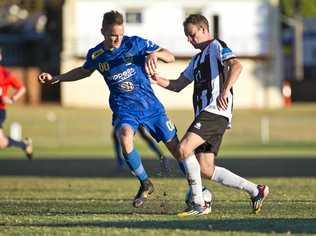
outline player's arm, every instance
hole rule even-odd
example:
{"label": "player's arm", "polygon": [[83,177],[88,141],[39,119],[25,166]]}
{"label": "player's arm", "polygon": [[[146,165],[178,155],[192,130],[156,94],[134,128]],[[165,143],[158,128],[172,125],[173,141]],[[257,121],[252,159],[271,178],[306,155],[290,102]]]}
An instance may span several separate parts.
{"label": "player's arm", "polygon": [[24,86],[23,86],[18,89],[16,91],[12,96],[11,98],[13,102],[13,103],[17,101],[25,94],[26,90]]}
{"label": "player's arm", "polygon": [[158,60],[160,60],[166,63],[171,63],[175,61],[175,58],[173,54],[168,50],[164,48],[160,48],[153,53],[152,54],[156,56]]}
{"label": "player's arm", "polygon": [[230,90],[233,86],[239,77],[240,74],[242,70],[242,66],[238,59],[236,58],[233,58],[229,59],[224,62],[225,68],[225,69],[229,70],[227,72],[227,79],[224,84],[222,89],[217,99],[217,104],[220,109],[226,110],[228,106],[228,97]]}
{"label": "player's arm", "polygon": [[25,94],[26,90],[24,86],[23,86],[19,88],[18,88],[15,92],[11,97],[7,96],[4,96],[1,98],[3,103],[8,104],[12,104],[19,100],[24,94]]}
{"label": "player's arm", "polygon": [[1,98],[3,103],[8,104],[12,104],[19,100],[25,93],[26,91],[25,87],[21,81],[19,80],[14,76],[10,74],[9,74],[7,78],[10,84],[10,88],[11,86],[14,90],[14,94],[13,92],[12,96],[2,96]]}
{"label": "player's arm", "polygon": [[87,77],[91,75],[93,71],[88,70],[83,67],[78,67],[76,68],[71,70],[65,73],[59,75],[53,76],[50,74],[45,72],[40,74],[38,77],[38,79],[41,83],[46,84],[44,83],[53,84],[61,82],[68,82],[80,80]]}
{"label": "player's arm", "polygon": [[152,81],[162,87],[175,92],[179,92],[189,84],[192,82],[189,80],[181,74],[178,79],[174,80],[170,80],[162,77],[157,73],[153,73],[155,74],[152,74],[151,79]]}
{"label": "player's arm", "polygon": [[147,55],[146,59],[145,66],[146,71],[156,71],[157,67],[157,61],[160,60],[166,63],[170,63],[175,61],[175,57],[174,56],[171,52],[166,49],[162,48],[160,48],[155,51]]}

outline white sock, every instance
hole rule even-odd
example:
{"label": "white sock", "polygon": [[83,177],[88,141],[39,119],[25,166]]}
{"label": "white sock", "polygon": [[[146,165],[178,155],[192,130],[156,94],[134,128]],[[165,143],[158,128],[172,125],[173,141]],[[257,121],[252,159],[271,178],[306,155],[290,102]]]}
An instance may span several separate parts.
{"label": "white sock", "polygon": [[226,186],[241,189],[247,192],[253,197],[257,196],[258,192],[257,185],[241,177],[222,167],[216,166],[215,165],[215,169],[213,175],[211,179]]}
{"label": "white sock", "polygon": [[182,161],[185,167],[187,176],[187,179],[192,190],[192,199],[194,203],[198,204],[203,206],[205,204],[204,201],[202,193],[202,183],[200,171],[200,166],[194,154],[191,154],[189,157]]}

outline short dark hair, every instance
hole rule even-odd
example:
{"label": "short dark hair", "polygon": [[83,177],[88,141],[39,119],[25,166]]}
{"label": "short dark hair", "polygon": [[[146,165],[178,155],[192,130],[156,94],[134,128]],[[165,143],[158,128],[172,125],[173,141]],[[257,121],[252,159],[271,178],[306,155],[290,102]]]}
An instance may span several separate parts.
{"label": "short dark hair", "polygon": [[122,14],[117,11],[111,10],[113,11],[111,11],[104,13],[103,17],[102,26],[103,28],[106,25],[122,25],[123,23],[123,18]]}
{"label": "short dark hair", "polygon": [[207,18],[200,14],[192,14],[188,16],[183,23],[184,28],[189,24],[191,24],[203,27],[204,26],[209,32],[209,24]]}

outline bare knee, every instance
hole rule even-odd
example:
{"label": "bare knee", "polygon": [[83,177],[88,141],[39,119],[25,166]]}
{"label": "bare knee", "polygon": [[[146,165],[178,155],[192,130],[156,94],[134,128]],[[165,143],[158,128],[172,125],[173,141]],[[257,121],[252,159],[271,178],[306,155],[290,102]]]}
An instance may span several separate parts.
{"label": "bare knee", "polygon": [[201,175],[202,176],[208,178],[212,178],[215,168],[214,159],[214,155],[211,153],[200,153],[196,155],[200,165]]}
{"label": "bare knee", "polygon": [[134,147],[133,143],[134,133],[131,127],[127,126],[123,126],[119,131],[118,136],[120,140],[121,145],[123,153],[128,153],[132,152],[132,151]]}
{"label": "bare knee", "polygon": [[0,138],[0,149],[5,149],[8,145],[8,139],[6,137],[2,136]]}
{"label": "bare knee", "polygon": [[208,178],[212,178],[214,171],[214,166],[208,165],[202,165],[204,164],[200,165],[201,171],[201,176]]}
{"label": "bare knee", "polygon": [[193,153],[193,149],[192,151],[189,147],[188,149],[188,146],[183,143],[179,143],[178,146],[179,158],[182,160],[186,159],[189,155]]}

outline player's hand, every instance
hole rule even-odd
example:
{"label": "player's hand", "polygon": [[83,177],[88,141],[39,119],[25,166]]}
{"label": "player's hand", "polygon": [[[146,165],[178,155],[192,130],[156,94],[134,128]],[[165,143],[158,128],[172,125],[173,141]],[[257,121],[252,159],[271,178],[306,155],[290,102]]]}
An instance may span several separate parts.
{"label": "player's hand", "polygon": [[153,76],[156,72],[157,74],[157,63],[158,59],[155,53],[151,53],[153,54],[150,54],[146,57],[145,66],[146,73],[150,76]]}
{"label": "player's hand", "polygon": [[0,99],[2,99],[2,103],[7,104],[13,104],[14,102],[14,100],[7,96],[5,96]]}
{"label": "player's hand", "polygon": [[55,78],[50,74],[45,72],[41,73],[38,77],[38,81],[39,79],[40,83],[45,84],[54,84],[59,82],[59,80]]}
{"label": "player's hand", "polygon": [[154,75],[149,76],[149,78],[152,84],[158,84],[159,76],[159,74],[157,73],[152,74]]}
{"label": "player's hand", "polygon": [[222,91],[217,98],[217,105],[220,110],[226,110],[228,107],[228,93],[224,91]]}

